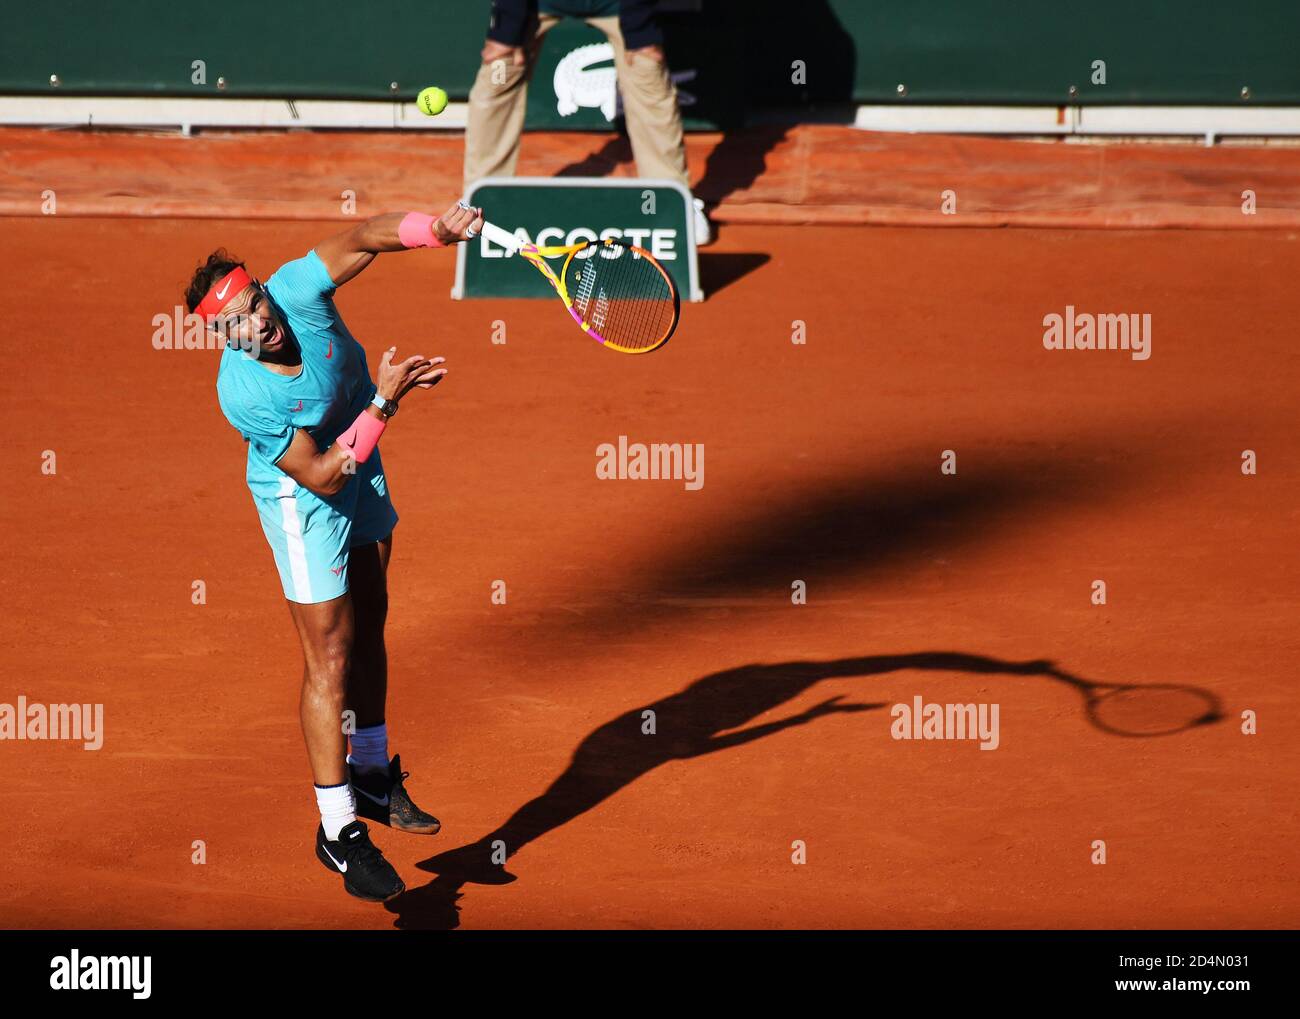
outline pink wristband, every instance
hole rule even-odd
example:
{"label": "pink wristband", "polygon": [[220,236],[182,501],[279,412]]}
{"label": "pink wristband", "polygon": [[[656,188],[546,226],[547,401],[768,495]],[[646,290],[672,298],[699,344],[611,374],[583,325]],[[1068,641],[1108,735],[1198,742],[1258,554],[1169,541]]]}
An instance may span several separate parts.
{"label": "pink wristband", "polygon": [[354,457],[357,462],[364,463],[375,449],[379,439],[386,427],[386,422],[373,414],[372,416],[367,409],[362,411],[354,423],[338,437],[338,443],[346,455]]}
{"label": "pink wristband", "polygon": [[427,214],[416,212],[408,212],[399,225],[399,239],[405,248],[428,247],[442,247],[446,246],[438,238],[433,228],[434,218]]}

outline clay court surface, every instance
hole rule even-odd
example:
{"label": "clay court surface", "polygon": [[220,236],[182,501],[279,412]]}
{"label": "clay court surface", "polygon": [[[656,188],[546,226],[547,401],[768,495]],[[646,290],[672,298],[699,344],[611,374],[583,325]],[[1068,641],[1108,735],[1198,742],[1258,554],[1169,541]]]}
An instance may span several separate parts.
{"label": "clay court surface", "polygon": [[[1153,231],[730,225],[700,259],[708,301],[687,307],[675,339],[649,358],[617,357],[584,340],[553,302],[447,300],[455,259],[444,251],[386,256],[338,294],[337,306],[375,364],[383,347],[448,357],[447,383],[409,397],[382,443],[400,521],[390,575],[390,730],[416,798],[444,821],[433,839],[371,829],[411,890],[386,908],[350,900],[312,857],[317,816],[296,713],[302,658],[243,477],[244,446],[215,403],[216,351],[155,351],[151,318],[174,307],[194,262],[221,243],[263,277],[340,226],[332,222],[49,217],[5,219],[1,255],[8,362],[3,377],[4,701],[104,703],[103,749],[58,742],[5,743],[6,866],[0,872],[0,921],[5,927],[610,928],[835,927],[1296,927],[1297,628],[1296,285],[1300,240],[1289,231]],[[1042,659],[1095,682],[1194,685],[1222,702],[1222,720],[1151,738],[1115,736],[1090,722],[1079,689],[1018,664]],[[1042,349],[1042,318],[1066,308],[1152,314],[1153,355]],[[1001,746],[892,740],[890,705],[925,701],[1000,703]],[[705,483],[597,480],[596,446],[619,439],[705,444]],[[511,843],[513,883],[494,887],[455,879],[435,857],[502,831]],[[657,710],[659,735],[639,734],[643,709]],[[940,475],[941,451],[957,452],[958,474]],[[1241,474],[1244,449],[1257,451],[1259,475]],[[1245,709],[1258,712],[1259,735],[1239,731]],[[1108,604],[1090,604],[1093,580],[1107,581]],[[57,475],[40,473],[42,450],[56,451]],[[807,605],[790,604],[793,581],[807,582]],[[507,582],[508,604],[489,603],[496,579]],[[1105,867],[1089,862],[1095,839],[1109,848]],[[807,344],[791,344],[792,321],[806,321]],[[190,603],[194,580],[206,582],[207,605]],[[507,323],[507,344],[491,344],[493,321]],[[206,842],[207,864],[191,863],[193,840]],[[791,864],[793,841],[807,844],[807,864]]]}

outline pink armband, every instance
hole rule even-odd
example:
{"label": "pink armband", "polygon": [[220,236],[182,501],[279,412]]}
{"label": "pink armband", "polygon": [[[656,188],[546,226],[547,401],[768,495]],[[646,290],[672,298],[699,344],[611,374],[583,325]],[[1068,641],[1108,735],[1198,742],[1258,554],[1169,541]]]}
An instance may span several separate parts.
{"label": "pink armband", "polygon": [[399,225],[399,240],[406,248],[427,247],[441,247],[445,246],[438,238],[433,228],[434,218],[427,214],[416,212],[408,212]]}
{"label": "pink armband", "polygon": [[354,423],[338,437],[338,443],[346,455],[354,457],[357,462],[364,463],[375,449],[379,439],[386,427],[386,422],[375,415],[371,415],[367,409],[362,411]]}

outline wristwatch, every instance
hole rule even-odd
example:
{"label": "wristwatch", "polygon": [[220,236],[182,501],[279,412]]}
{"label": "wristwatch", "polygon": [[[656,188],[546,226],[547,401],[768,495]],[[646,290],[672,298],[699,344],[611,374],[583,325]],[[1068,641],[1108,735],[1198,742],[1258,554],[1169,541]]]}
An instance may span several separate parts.
{"label": "wristwatch", "polygon": [[371,401],[371,405],[376,407],[387,417],[391,418],[398,411],[398,403],[384,398],[377,392]]}

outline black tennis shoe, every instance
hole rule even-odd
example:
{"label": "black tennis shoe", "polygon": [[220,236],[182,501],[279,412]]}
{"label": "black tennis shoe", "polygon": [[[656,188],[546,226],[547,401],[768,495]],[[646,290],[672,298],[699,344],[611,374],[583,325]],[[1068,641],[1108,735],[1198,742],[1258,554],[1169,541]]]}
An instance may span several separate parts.
{"label": "black tennis shoe", "polygon": [[316,838],[316,856],[326,868],[343,876],[345,890],[353,896],[370,901],[386,901],[405,891],[405,885],[395,870],[370,840],[367,826],[359,820],[354,820],[342,828],[336,841],[326,839],[323,827],[318,827]]}
{"label": "black tennis shoe", "polygon": [[361,772],[349,761],[349,779],[353,787],[357,814],[363,817],[405,832],[430,835],[435,834],[441,829],[437,818],[424,811],[414,804],[404,786],[404,780],[410,773],[401,771],[399,754],[392,758],[387,772],[367,770]]}

